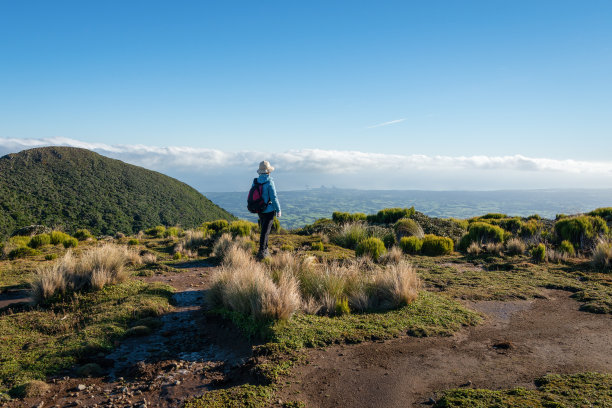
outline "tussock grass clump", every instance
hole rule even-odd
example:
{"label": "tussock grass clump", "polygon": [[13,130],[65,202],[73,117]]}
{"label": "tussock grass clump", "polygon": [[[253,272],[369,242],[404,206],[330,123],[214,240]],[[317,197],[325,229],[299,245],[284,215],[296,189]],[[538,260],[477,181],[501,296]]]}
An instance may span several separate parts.
{"label": "tussock grass clump", "polygon": [[368,232],[366,227],[363,223],[355,222],[353,223],[348,223],[344,224],[338,232],[332,236],[331,241],[336,244],[342,247],[350,249],[355,249],[359,243],[368,237]]}
{"label": "tussock grass clump", "polygon": [[189,257],[197,256],[198,252],[198,249],[206,244],[208,236],[204,231],[198,230],[188,230],[180,240],[175,245],[173,249],[173,254],[179,253],[184,256]]}
{"label": "tussock grass clump", "polygon": [[413,255],[420,253],[423,243],[422,239],[415,236],[405,237],[401,238],[399,244],[401,248],[405,253]]}
{"label": "tussock grass clump", "polygon": [[376,260],[387,252],[383,241],[378,238],[374,237],[370,237],[363,240],[357,245],[355,252],[357,256],[364,256],[369,257],[374,260]]}
{"label": "tussock grass clump", "polygon": [[441,237],[430,234],[424,236],[421,251],[424,255],[431,256],[437,256],[444,255],[452,253],[454,246],[453,240],[449,238],[445,237]]}
{"label": "tussock grass clump", "polygon": [[524,254],[527,248],[527,247],[524,241],[519,238],[512,238],[505,242],[506,252],[510,255],[520,255]]}
{"label": "tussock grass clump", "polygon": [[18,398],[38,398],[42,397],[51,390],[50,385],[43,381],[37,380],[32,380],[14,388],[11,392],[12,396]]}
{"label": "tussock grass clump", "polygon": [[34,236],[29,240],[28,245],[30,247],[36,249],[42,247],[51,243],[51,238],[49,234],[48,234],[42,233],[44,234],[39,234]]}
{"label": "tussock grass clump", "polygon": [[417,299],[421,284],[415,270],[412,265],[406,262],[397,262],[399,263],[389,265],[385,268],[381,269],[374,277],[373,292],[371,296],[371,301],[379,308],[395,308],[406,305]]}
{"label": "tussock grass clump", "polygon": [[504,244],[500,242],[495,243],[493,242],[489,242],[484,245],[484,247],[485,251],[490,254],[496,255],[501,257],[503,254]]}
{"label": "tussock grass clump", "polygon": [[416,221],[409,218],[402,218],[395,223],[393,227],[398,240],[401,240],[402,237],[414,236],[419,238],[423,238],[425,234],[423,230],[420,225]]}
{"label": "tussock grass clump", "polygon": [[239,247],[246,251],[250,251],[254,249],[255,245],[254,242],[247,239],[243,237],[238,237],[234,238],[230,233],[224,233],[217,239],[213,245],[212,254],[214,256],[220,258],[223,263],[230,250],[235,246]]}
{"label": "tussock grass clump", "polygon": [[31,285],[32,294],[37,304],[53,296],[57,293],[64,293],[68,291],[79,291],[91,289],[98,290],[106,285],[119,283],[127,279],[128,274],[125,270],[126,265],[139,255],[131,253],[126,247],[108,244],[87,250],[78,260],[69,250],[63,257],[53,264],[44,266],[38,269],[36,278]]}
{"label": "tussock grass clump", "polygon": [[403,253],[401,248],[397,246],[393,246],[388,252],[384,254],[379,257],[379,262],[386,265],[389,264],[398,264],[403,258]]}
{"label": "tussock grass clump", "polygon": [[467,248],[466,252],[470,255],[477,256],[482,252],[482,245],[476,242],[471,242]]}
{"label": "tussock grass clump", "polygon": [[597,268],[602,269],[607,269],[609,270],[612,266],[612,242],[605,240],[600,240],[597,244],[593,252],[591,259],[592,264]]}

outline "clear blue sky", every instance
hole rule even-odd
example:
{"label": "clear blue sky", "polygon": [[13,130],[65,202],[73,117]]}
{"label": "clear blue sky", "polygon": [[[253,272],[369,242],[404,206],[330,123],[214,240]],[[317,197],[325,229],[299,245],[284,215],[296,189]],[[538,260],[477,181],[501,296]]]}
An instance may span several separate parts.
{"label": "clear blue sky", "polygon": [[333,149],[385,153],[461,156],[518,154],[559,159],[609,160],[612,144],[612,1],[583,1],[298,1],[24,1],[0,2],[0,138],[66,137],[88,142],[210,148],[224,151],[249,150],[282,152],[292,149]]}

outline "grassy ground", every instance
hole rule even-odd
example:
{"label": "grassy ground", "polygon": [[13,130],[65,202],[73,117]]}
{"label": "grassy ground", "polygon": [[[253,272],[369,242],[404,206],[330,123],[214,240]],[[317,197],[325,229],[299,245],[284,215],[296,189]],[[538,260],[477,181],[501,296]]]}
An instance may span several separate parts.
{"label": "grassy ground", "polygon": [[434,406],[438,407],[451,407],[455,408],[464,407],[477,408],[496,407],[500,408],[523,407],[543,408],[582,407],[612,407],[612,374],[585,373],[573,375],[549,375],[536,380],[537,390],[527,390],[523,388],[497,391],[478,389],[464,389],[448,391],[444,397]]}
{"label": "grassy ground", "polygon": [[58,299],[44,307],[24,310],[0,316],[0,393],[31,379],[43,379],[48,375],[70,367],[77,363],[82,357],[111,349],[114,340],[122,337],[132,321],[149,316],[157,316],[172,309],[169,303],[173,288],[163,285],[148,285],[138,281],[130,281],[119,285],[106,287],[98,292],[79,294],[64,300]]}

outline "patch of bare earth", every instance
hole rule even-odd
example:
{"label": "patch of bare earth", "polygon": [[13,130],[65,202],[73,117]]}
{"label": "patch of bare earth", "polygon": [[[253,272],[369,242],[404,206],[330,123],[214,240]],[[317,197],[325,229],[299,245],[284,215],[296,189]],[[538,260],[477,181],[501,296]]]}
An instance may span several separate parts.
{"label": "patch of bare earth", "polygon": [[486,323],[463,330],[451,337],[415,338],[405,337],[378,343],[366,343],[355,345],[342,345],[309,351],[308,364],[296,368],[288,380],[292,383],[281,391],[280,398],[284,400],[300,400],[310,407],[392,407],[425,406],[437,398],[437,392],[450,388],[467,387],[500,389],[520,386],[533,389],[533,379],[548,373],[573,373],[585,371],[612,372],[612,317],[578,311],[579,304],[570,298],[569,292],[548,290],[544,292],[546,299],[526,300],[505,302],[493,301],[466,302],[467,306],[486,315]]}
{"label": "patch of bare earth", "polygon": [[45,394],[44,398],[28,398],[7,403],[11,407],[181,407],[186,399],[201,395],[208,390],[227,384],[248,380],[248,370],[242,368],[251,356],[251,346],[235,330],[222,320],[208,317],[201,310],[212,267],[198,266],[185,269],[178,273],[142,278],[148,282],[164,282],[174,287],[177,291],[174,296],[175,310],[161,317],[163,326],[148,336],[128,338],[118,343],[111,354],[91,356],[88,360],[103,368],[105,376],[96,378],[78,378],[73,371],[50,379],[51,391]]}

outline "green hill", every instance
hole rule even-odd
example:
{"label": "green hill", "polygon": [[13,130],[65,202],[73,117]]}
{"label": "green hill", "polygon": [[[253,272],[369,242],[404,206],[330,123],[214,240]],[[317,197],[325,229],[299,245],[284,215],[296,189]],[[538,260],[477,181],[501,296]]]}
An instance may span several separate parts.
{"label": "green hill", "polygon": [[186,228],[195,227],[203,222],[218,219],[234,220],[234,216],[216,205],[190,186],[162,174],[106,157],[85,149],[65,147],[46,147],[27,150],[0,158],[0,237],[5,237],[20,227],[35,224],[40,224],[53,227],[60,226],[70,233],[79,228],[88,228],[93,234],[112,234],[116,232],[135,233],[143,229],[157,225],[180,225]]}

